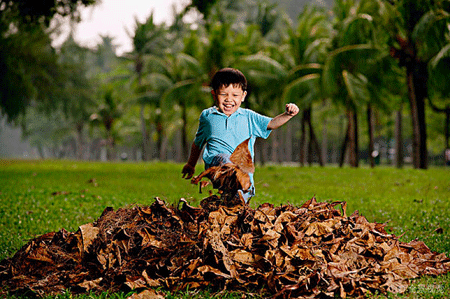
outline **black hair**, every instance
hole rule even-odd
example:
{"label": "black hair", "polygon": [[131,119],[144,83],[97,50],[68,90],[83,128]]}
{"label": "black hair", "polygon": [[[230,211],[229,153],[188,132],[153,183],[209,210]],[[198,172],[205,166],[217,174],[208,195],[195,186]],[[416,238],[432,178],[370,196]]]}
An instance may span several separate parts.
{"label": "black hair", "polygon": [[236,69],[232,68],[223,68],[215,73],[213,77],[211,82],[211,86],[213,90],[217,90],[223,86],[228,87],[226,86],[233,85],[237,85],[241,87],[243,91],[247,91],[247,82],[246,78],[242,72]]}

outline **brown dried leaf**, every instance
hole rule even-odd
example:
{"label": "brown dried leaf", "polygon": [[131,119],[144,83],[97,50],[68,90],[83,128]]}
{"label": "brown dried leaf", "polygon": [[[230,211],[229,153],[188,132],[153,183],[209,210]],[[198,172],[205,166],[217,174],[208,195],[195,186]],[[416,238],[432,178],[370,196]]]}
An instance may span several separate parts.
{"label": "brown dried leaf", "polygon": [[229,254],[231,258],[232,259],[236,262],[247,265],[251,266],[260,261],[264,258],[263,257],[258,255],[252,254],[251,252],[244,250],[240,249],[236,249],[236,250],[230,252]]}
{"label": "brown dried leaf", "polygon": [[200,182],[200,194],[203,187],[204,187],[208,184],[200,181],[205,177],[211,181],[214,188],[226,194],[230,194],[234,196],[238,190],[248,190],[251,186],[250,178],[248,173],[254,173],[254,166],[248,146],[249,139],[239,144],[230,157],[231,163],[227,163],[219,166],[213,166],[204,171],[200,175],[192,177],[191,183],[196,185]]}
{"label": "brown dried leaf", "polygon": [[83,288],[87,291],[89,291],[93,289],[97,289],[99,288],[99,284],[102,280],[102,278],[98,278],[98,279],[88,281],[84,281],[84,282],[78,284],[78,286],[82,287]]}
{"label": "brown dried leaf", "polygon": [[231,162],[238,166],[240,170],[241,170],[245,173],[254,173],[255,170],[253,162],[250,151],[249,150],[248,145],[250,138],[249,138],[237,146],[230,157]]}
{"label": "brown dried leaf", "polygon": [[135,293],[126,299],[163,299],[165,298],[162,294],[156,293],[158,292],[152,289],[147,289],[139,293]]}
{"label": "brown dried leaf", "polygon": [[223,278],[230,279],[232,276],[221,271],[213,267],[208,265],[205,265],[200,267],[196,270],[204,275],[207,273],[211,273],[215,275]]}
{"label": "brown dried leaf", "polygon": [[30,252],[26,259],[28,259],[36,261],[51,263],[53,263],[53,260],[50,254],[49,253],[47,248],[43,247],[37,247],[37,248],[31,251]]}
{"label": "brown dried leaf", "polygon": [[330,233],[333,232],[333,227],[332,229],[333,224],[332,221],[330,222],[314,222],[310,224],[307,228],[305,232],[305,235],[309,236],[313,235],[318,236],[322,236]]}
{"label": "brown dried leaf", "polygon": [[[108,207],[95,223],[83,225],[74,233],[63,230],[56,233],[49,233],[29,241],[13,257],[0,262],[0,290],[9,289],[11,293],[30,291],[35,292],[37,296],[59,293],[65,289],[71,289],[75,292],[93,291],[98,292],[131,289],[147,289],[153,287],[165,287],[171,290],[178,290],[188,288],[233,289],[237,290],[258,289],[263,285],[263,292],[272,294],[274,298],[363,297],[368,292],[403,292],[408,288],[409,280],[424,275],[438,275],[448,273],[450,269],[450,260],[446,255],[433,252],[421,241],[415,240],[408,243],[399,242],[399,237],[385,233],[384,224],[372,223],[356,212],[347,218],[345,202],[321,203],[312,198],[300,207],[285,205],[277,207],[267,203],[253,209],[239,202],[232,203],[214,195],[203,200],[200,207],[192,207],[183,199],[181,208],[168,206],[158,197],[151,206],[114,210]],[[140,296],[159,296],[155,293],[142,292]]]}
{"label": "brown dried leaf", "polygon": [[144,247],[152,246],[158,248],[162,248],[164,244],[163,243],[162,241],[157,240],[157,236],[156,236],[150,232],[149,232],[147,228],[143,228],[140,230],[136,232],[142,237],[142,241],[141,245]]}
{"label": "brown dried leaf", "polygon": [[99,232],[99,228],[95,227],[92,223],[88,223],[79,227],[80,232],[81,232],[83,248],[83,252],[88,253],[89,251],[89,247],[94,241],[97,237]]}

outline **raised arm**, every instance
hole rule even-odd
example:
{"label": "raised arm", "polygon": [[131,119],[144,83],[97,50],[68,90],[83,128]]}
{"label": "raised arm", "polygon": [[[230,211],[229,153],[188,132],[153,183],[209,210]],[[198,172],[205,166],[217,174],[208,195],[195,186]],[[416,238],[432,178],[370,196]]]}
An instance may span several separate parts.
{"label": "raised arm", "polygon": [[272,130],[276,129],[283,125],[299,112],[299,108],[295,104],[291,103],[287,104],[286,105],[285,112],[273,118],[269,123],[267,127],[267,129]]}

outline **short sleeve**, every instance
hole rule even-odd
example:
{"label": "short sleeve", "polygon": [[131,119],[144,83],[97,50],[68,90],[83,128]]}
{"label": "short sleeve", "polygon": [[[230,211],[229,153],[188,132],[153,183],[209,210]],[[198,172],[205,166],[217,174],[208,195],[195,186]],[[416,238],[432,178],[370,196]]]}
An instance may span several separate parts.
{"label": "short sleeve", "polygon": [[268,129],[267,130],[268,125],[272,119],[271,117],[265,116],[253,111],[249,110],[250,111],[249,116],[250,125],[251,129],[251,135],[255,136],[256,137],[260,137],[266,139],[270,134],[272,130]]}
{"label": "short sleeve", "polygon": [[195,145],[199,148],[202,149],[206,142],[209,135],[209,129],[208,122],[206,114],[206,110],[204,110],[201,114],[199,120],[199,124],[194,141]]}

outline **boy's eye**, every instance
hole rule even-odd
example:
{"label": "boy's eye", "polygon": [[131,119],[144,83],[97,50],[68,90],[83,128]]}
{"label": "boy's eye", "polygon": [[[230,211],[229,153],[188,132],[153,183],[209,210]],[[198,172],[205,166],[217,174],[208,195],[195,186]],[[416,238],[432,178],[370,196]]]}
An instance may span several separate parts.
{"label": "boy's eye", "polygon": [[225,93],[219,93],[219,95],[218,93],[219,97],[225,97],[229,96],[235,98],[242,96],[242,94],[233,94],[229,95]]}

